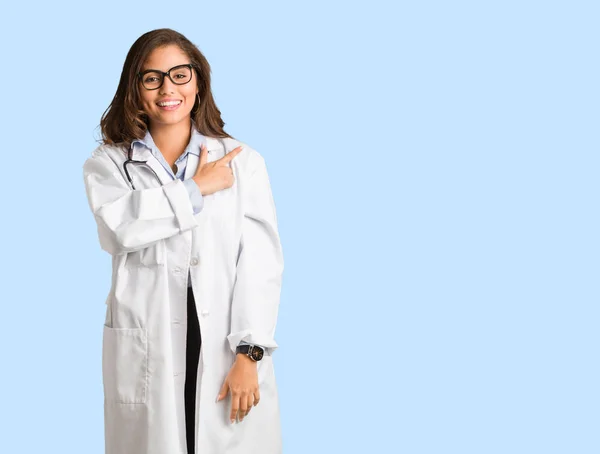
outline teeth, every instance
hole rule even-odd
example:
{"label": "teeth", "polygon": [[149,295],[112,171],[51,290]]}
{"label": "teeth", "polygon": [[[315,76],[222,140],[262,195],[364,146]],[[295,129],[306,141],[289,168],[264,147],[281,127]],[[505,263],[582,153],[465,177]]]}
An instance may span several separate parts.
{"label": "teeth", "polygon": [[172,106],[177,105],[181,103],[181,101],[174,101],[170,102],[166,102],[156,103],[160,106]]}

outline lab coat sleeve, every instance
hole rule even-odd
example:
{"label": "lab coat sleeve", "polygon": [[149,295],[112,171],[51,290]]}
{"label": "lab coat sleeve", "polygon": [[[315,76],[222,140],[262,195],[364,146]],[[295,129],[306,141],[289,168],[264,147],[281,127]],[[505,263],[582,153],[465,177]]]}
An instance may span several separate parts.
{"label": "lab coat sleeve", "polygon": [[280,295],[284,265],[282,250],[277,224],[276,211],[264,158],[255,153],[255,167],[244,188],[244,216],[242,222],[242,232],[232,302],[231,330],[227,337],[231,351],[235,353],[236,346],[242,341],[262,346],[268,356],[278,347],[274,337],[280,299]]}
{"label": "lab coat sleeve", "polygon": [[[249,343],[244,341],[240,341],[239,344],[239,346],[244,345],[252,345]],[[264,349],[264,346],[257,344],[252,344],[255,345]]]}
{"label": "lab coat sleeve", "polygon": [[187,189],[181,180],[176,179],[159,187],[133,191],[113,160],[99,148],[85,162],[83,168],[84,182],[89,205],[96,221],[101,248],[112,255],[122,254],[139,250],[150,246],[160,240],[173,236],[198,225],[193,212],[193,208]]}

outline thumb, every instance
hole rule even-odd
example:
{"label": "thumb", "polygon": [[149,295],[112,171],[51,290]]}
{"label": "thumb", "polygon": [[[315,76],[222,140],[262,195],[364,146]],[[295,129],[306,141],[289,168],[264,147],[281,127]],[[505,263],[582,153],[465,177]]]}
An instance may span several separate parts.
{"label": "thumb", "polygon": [[207,161],[207,149],[205,144],[203,143],[200,148],[200,156],[198,168],[202,167]]}
{"label": "thumb", "polygon": [[229,389],[228,381],[226,380],[225,380],[217,397],[216,402],[218,402],[224,398],[227,394]]}

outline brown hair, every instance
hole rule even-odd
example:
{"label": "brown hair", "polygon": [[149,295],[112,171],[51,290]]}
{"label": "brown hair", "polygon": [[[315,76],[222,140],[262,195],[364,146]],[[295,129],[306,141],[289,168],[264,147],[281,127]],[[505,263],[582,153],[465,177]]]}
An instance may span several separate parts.
{"label": "brown hair", "polygon": [[139,107],[141,98],[137,74],[141,71],[143,64],[148,56],[154,49],[174,44],[186,53],[195,69],[199,92],[191,112],[191,118],[199,132],[205,136],[218,138],[233,137],[226,133],[223,128],[225,123],[221,118],[221,113],[214,101],[211,90],[211,72],[209,63],[199,49],[183,35],[169,28],[162,28],[145,33],[136,40],[127,54],[116,93],[111,103],[102,116],[100,123],[103,144],[114,144],[123,143],[127,151],[134,139],[143,139],[148,127],[148,117]]}

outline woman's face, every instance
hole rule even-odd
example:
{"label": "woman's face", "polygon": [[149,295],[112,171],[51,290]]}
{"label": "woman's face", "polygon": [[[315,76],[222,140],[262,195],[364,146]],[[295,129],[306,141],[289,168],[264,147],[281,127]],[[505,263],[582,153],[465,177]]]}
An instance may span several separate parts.
{"label": "woman's face", "polygon": [[[196,76],[196,72],[192,70],[191,79],[188,83],[181,85],[173,83],[169,77],[165,76],[161,87],[153,90],[146,89],[138,79],[143,111],[149,116],[150,127],[154,124],[174,124],[184,121],[190,122],[190,113],[194,105],[198,90]],[[142,67],[141,72],[151,69],[165,72],[176,66],[191,63],[189,58],[177,45],[170,45],[152,50]],[[170,100],[181,101],[178,107],[159,107],[158,102]],[[152,74],[144,74],[143,79],[150,83],[160,81]],[[173,70],[170,76],[176,81],[184,80],[182,74]]]}

